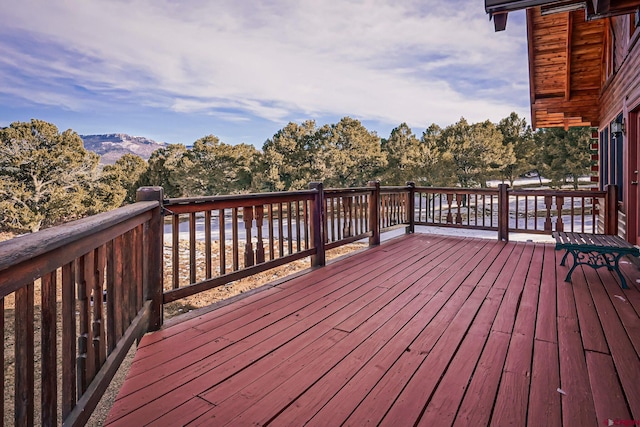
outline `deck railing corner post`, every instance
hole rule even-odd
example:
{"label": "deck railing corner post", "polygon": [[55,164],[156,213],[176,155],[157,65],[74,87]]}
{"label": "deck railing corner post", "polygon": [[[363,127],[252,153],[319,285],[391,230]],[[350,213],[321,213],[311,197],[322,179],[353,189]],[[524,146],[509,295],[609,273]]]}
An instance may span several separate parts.
{"label": "deck railing corner post", "polygon": [[323,184],[322,182],[311,182],[308,188],[316,191],[311,209],[311,219],[310,224],[311,230],[311,245],[316,251],[315,255],[311,255],[311,267],[317,267],[324,266],[326,263],[325,253],[324,222],[324,204],[325,206]]}
{"label": "deck railing corner post", "polygon": [[498,240],[508,242],[509,240],[509,200],[508,191],[509,185],[503,183],[498,185]]}
{"label": "deck railing corner post", "polygon": [[372,188],[369,207],[369,229],[371,230],[372,234],[369,240],[369,246],[376,246],[380,244],[380,181],[369,181],[367,186]]}
{"label": "deck railing corner post", "polygon": [[416,186],[414,181],[410,181],[406,183],[408,188],[408,192],[407,217],[408,226],[406,228],[406,234],[413,234],[415,231],[415,188]]}
{"label": "deck railing corner post", "polygon": [[153,210],[152,217],[147,228],[145,230],[145,255],[143,259],[145,260],[145,270],[143,273],[143,278],[144,300],[151,300],[151,310],[148,327],[149,331],[157,330],[162,326],[163,320],[163,264],[163,208],[164,192],[162,187],[156,186],[152,187],[142,187],[137,190],[136,197],[136,202],[147,201],[158,201],[158,206]]}

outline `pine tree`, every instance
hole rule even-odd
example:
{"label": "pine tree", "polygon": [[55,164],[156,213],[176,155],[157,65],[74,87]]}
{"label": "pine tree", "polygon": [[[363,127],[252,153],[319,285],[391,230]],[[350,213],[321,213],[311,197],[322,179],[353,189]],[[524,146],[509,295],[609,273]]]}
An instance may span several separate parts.
{"label": "pine tree", "polygon": [[0,227],[7,230],[35,232],[42,228],[80,217],[95,209],[92,200],[92,188],[97,176],[98,155],[84,149],[83,143],[78,134],[71,130],[60,133],[55,125],[39,120],[33,119],[29,122],[14,122],[8,127],[0,129]]}

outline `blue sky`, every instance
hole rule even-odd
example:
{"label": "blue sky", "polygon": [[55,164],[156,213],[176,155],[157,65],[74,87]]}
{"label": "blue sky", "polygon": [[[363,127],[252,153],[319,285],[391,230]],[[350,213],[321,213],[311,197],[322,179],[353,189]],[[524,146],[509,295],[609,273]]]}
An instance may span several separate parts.
{"label": "blue sky", "polygon": [[447,126],[463,116],[471,123],[488,119],[495,122],[515,111],[530,123],[525,23],[522,12],[510,14],[506,32],[495,33],[481,0],[272,0],[250,1],[224,0],[3,0],[0,6],[0,126],[35,118],[52,122],[62,130],[70,128],[81,134],[126,133],[171,143],[190,143],[211,133],[228,143],[250,143],[261,149],[263,142],[291,121],[316,120],[317,124],[335,123],[344,115],[356,118],[384,138],[401,122],[407,122],[418,136],[431,123]]}

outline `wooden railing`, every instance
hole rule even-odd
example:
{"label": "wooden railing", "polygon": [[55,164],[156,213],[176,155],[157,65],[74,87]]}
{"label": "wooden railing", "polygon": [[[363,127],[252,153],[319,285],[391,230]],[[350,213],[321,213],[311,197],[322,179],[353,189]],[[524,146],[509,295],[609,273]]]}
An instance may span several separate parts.
{"label": "wooden railing", "polygon": [[[12,412],[16,425],[60,425],[84,425],[104,392],[132,344],[147,331],[160,327],[160,300],[162,285],[160,250],[162,243],[160,202],[145,201],[109,212],[0,243],[0,316],[4,344],[13,341],[14,354],[6,359],[4,350],[0,362],[4,367],[1,385],[6,400],[0,405],[2,420]],[[13,407],[4,407],[7,398],[13,396]],[[13,329],[15,333],[11,336],[4,335]],[[39,410],[35,410],[37,397]]]}
{"label": "wooden railing", "polygon": [[[550,234],[554,231],[589,233],[598,234],[597,224],[600,211],[607,212],[604,204],[612,198],[615,202],[615,194],[610,195],[605,191],[565,191],[543,190],[513,190],[508,191],[510,207],[509,218],[509,231],[514,232]],[[614,224],[608,223],[604,234],[613,234]],[[608,214],[608,220],[614,220],[616,208],[614,204],[613,209],[614,214]]]}
{"label": "wooden railing", "polygon": [[416,203],[415,224],[419,225],[449,227],[478,229],[483,230],[498,230],[498,218],[499,209],[498,205],[499,195],[499,189],[472,189],[425,187],[417,187],[415,191]]}
{"label": "wooden railing", "polygon": [[[172,199],[164,201],[165,216],[171,220],[165,227],[170,246],[171,258],[171,289],[164,292],[163,302],[167,303],[303,258],[312,256],[314,264],[323,264],[324,260],[317,260],[320,235],[313,235],[320,229],[320,210],[318,204],[321,188],[292,192]],[[181,276],[181,268],[188,265],[188,275]]]}
{"label": "wooden railing", "polygon": [[[412,184],[398,187],[381,187],[376,181],[365,187],[345,189],[324,189],[321,183],[313,183],[305,191],[163,200],[161,187],[149,187],[138,190],[138,203],[103,214],[0,243],[0,316],[5,344],[15,342],[13,358],[1,354],[0,363],[5,367],[0,389],[14,397],[14,411],[2,405],[1,420],[13,412],[17,425],[50,424],[81,425],[87,420],[133,342],[144,333],[162,325],[162,305],[309,256],[312,266],[324,266],[326,250],[367,238],[370,245],[379,245],[381,233],[403,226],[411,234],[417,225],[467,228],[496,231],[499,239],[508,240],[510,231],[544,233],[556,230],[594,232],[596,215],[604,216],[604,233],[615,234],[617,225],[615,187],[602,192],[511,190],[504,184],[497,189],[473,189],[418,187]],[[163,258],[168,261],[166,279]],[[36,397],[41,409],[36,411]]]}
{"label": "wooden railing", "polygon": [[[414,220],[416,225],[449,227],[497,231],[499,240],[508,240],[510,232],[541,234],[551,234],[555,231],[613,234],[617,234],[617,214],[615,186],[608,186],[606,191],[531,190],[510,189],[507,185],[501,184],[496,188],[472,189],[452,188],[416,187],[414,200],[415,204]],[[597,225],[600,213],[604,213],[604,226],[601,231]]]}

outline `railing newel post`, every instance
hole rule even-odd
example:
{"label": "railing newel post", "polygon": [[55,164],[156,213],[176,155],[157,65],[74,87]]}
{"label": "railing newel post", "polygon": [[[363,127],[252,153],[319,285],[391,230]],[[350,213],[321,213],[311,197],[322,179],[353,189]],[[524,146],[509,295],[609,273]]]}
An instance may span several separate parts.
{"label": "railing newel post", "polygon": [[607,185],[606,187],[605,206],[604,231],[606,235],[618,235],[618,206],[617,199],[618,189],[616,185]]}
{"label": "railing newel post", "polygon": [[380,181],[368,181],[368,187],[371,187],[372,191],[370,198],[369,211],[369,228],[373,234],[369,239],[369,246],[376,246],[380,244]]}
{"label": "railing newel post", "polygon": [[145,229],[144,244],[145,248],[143,280],[143,299],[151,301],[151,310],[148,327],[148,331],[158,330],[163,324],[163,235],[163,210],[164,192],[162,187],[154,186],[156,187],[142,187],[137,190],[136,197],[136,202],[147,201],[158,201],[159,205],[153,210],[152,217],[148,225]]}
{"label": "railing newel post", "polygon": [[509,184],[499,184],[498,187],[498,240],[508,242],[509,240],[509,199],[508,192]]}
{"label": "railing newel post", "polygon": [[312,267],[317,267],[324,266],[326,263],[325,255],[324,220],[324,197],[323,182],[311,182],[309,185],[309,189],[316,190],[311,209],[310,228],[311,226],[311,246],[316,249],[316,254],[311,256],[311,263]]}
{"label": "railing newel post", "polygon": [[415,231],[415,188],[416,186],[414,181],[408,181],[407,184],[409,191],[409,195],[408,206],[407,219],[409,224],[406,228],[406,234],[413,234]]}

